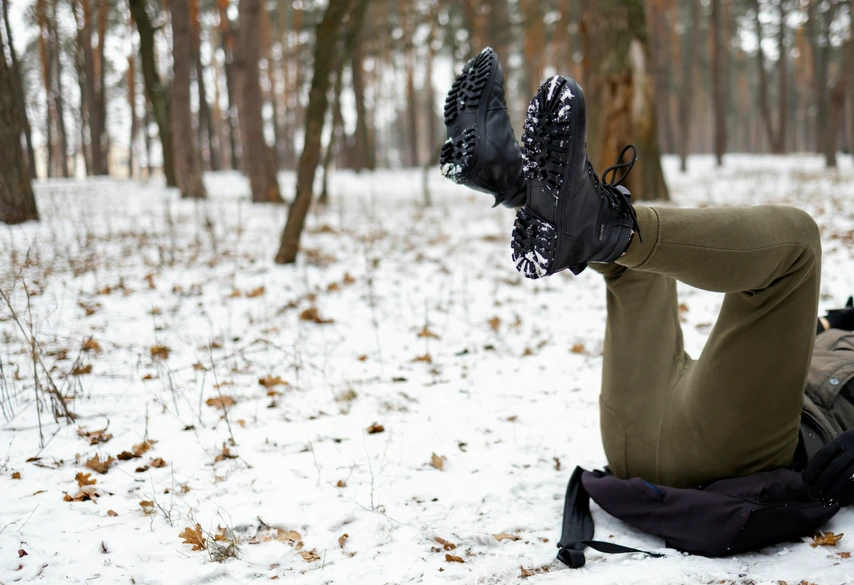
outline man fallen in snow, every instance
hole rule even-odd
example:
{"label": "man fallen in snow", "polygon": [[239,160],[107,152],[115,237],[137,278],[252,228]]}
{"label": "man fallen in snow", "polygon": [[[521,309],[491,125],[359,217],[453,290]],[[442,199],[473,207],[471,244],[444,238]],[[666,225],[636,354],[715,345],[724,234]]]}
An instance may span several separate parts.
{"label": "man fallen in snow", "polygon": [[[597,176],[585,154],[586,113],[583,92],[574,79],[555,76],[544,82],[528,108],[520,150],[506,112],[503,75],[496,54],[488,48],[469,63],[453,85],[444,108],[449,138],[442,150],[441,172],[453,181],[496,196],[496,203],[518,209],[512,236],[512,257],[517,269],[531,280],[568,269],[577,276],[589,266],[604,276],[607,286],[607,321],[600,406],[601,433],[611,474],[619,479],[640,478],[654,487],[692,488],[781,468],[801,472],[810,497],[829,506],[848,506],[854,499],[854,430],[854,371],[854,307],[849,306],[817,320],[821,263],[820,232],[814,220],[801,209],[777,206],[707,209],[632,206],[630,192],[621,185],[637,161],[633,145],[625,148],[616,165]],[[676,280],[701,289],[726,294],[720,315],[698,360],[685,354],[678,312]],[[631,160],[620,162],[630,149]]]}

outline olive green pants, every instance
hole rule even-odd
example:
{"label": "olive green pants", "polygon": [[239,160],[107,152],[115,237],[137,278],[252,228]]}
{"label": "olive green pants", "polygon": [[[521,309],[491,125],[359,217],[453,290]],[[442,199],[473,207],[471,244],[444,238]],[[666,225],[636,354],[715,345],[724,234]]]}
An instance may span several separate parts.
{"label": "olive green pants", "polygon": [[[720,479],[791,464],[797,444],[801,410],[815,336],[820,277],[821,253],[819,230],[811,216],[796,208],[764,206],[748,208],[690,209],[636,207],[643,242],[636,235],[625,255],[614,264],[594,266],[605,276],[607,287],[607,322],[600,407],[602,439],[611,472],[622,478],[637,477],[672,487],[694,487]],[[678,312],[676,280],[698,288],[725,294],[721,312],[697,361],[685,354]]]}

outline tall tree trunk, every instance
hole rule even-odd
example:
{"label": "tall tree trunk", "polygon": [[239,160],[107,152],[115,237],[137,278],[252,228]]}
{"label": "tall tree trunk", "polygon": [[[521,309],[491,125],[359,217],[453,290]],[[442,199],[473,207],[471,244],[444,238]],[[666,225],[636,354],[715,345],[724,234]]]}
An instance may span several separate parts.
{"label": "tall tree trunk", "polygon": [[670,199],[662,170],[655,109],[655,94],[649,55],[645,12],[642,0],[582,0],[582,34],[587,58],[585,74],[588,98],[596,101],[596,107],[588,109],[587,132],[590,160],[600,172],[612,163],[625,144],[633,143],[637,145],[642,161],[637,170],[629,176],[625,184],[635,199]]}
{"label": "tall tree trunk", "polygon": [[146,163],[147,179],[150,180],[153,175],[154,171],[151,142],[150,127],[152,122],[151,107],[147,98],[145,104],[143,123],[143,136],[146,155]]}
{"label": "tall tree trunk", "polygon": [[98,100],[99,134],[99,144],[101,151],[102,168],[95,174],[102,175],[109,175],[109,168],[110,138],[107,126],[106,109],[107,96],[106,79],[106,58],[105,54],[106,42],[106,36],[109,19],[110,0],[98,0],[98,42],[96,68],[96,73],[98,77],[97,96]]}
{"label": "tall tree trunk", "polygon": [[201,57],[201,28],[198,9],[198,0],[190,0],[190,20],[193,36],[193,54],[199,102],[199,110],[198,143],[199,149],[203,150],[206,143],[208,151],[208,160],[211,170],[216,171],[222,169],[222,161],[217,134],[214,127],[210,107],[207,96],[207,89],[204,77],[204,68]]}
{"label": "tall tree trunk", "polygon": [[9,20],[9,0],[2,0],[2,14],[7,38],[9,42],[8,48],[11,65],[10,73],[16,93],[15,98],[17,102],[17,107],[20,114],[20,120],[25,137],[28,168],[28,173],[31,179],[36,179],[36,174],[35,153],[32,143],[31,128],[28,117],[26,114],[26,102],[21,75],[20,67],[12,40],[12,35],[11,26]]}
{"label": "tall tree trunk", "polygon": [[92,167],[91,150],[87,142],[86,130],[88,126],[88,110],[84,60],[80,43],[78,37],[78,45],[75,54],[75,71],[78,83],[78,87],[80,95],[78,127],[80,144],[80,152],[83,159],[85,176],[89,177],[92,173]]}
{"label": "tall tree trunk", "polygon": [[85,98],[87,109],[87,119],[89,131],[89,146],[92,166],[91,170],[94,175],[101,175],[106,174],[103,146],[98,81],[100,77],[97,73],[95,52],[92,43],[92,14],[90,0],[75,0],[74,12],[78,23],[78,40],[83,57],[85,80]]}
{"label": "tall tree trunk", "polygon": [[176,179],[183,198],[206,199],[206,192],[202,177],[201,160],[195,140],[196,135],[193,131],[190,98],[191,69],[195,62],[193,51],[193,39],[189,14],[189,0],[170,0],[172,30],[173,34],[173,77],[171,89],[171,123]]}
{"label": "tall tree trunk", "polygon": [[365,99],[365,77],[361,44],[357,41],[351,56],[351,63],[352,81],[357,118],[354,136],[354,151],[356,155],[354,163],[355,168],[358,172],[365,168],[371,171],[376,169],[376,152],[374,143],[372,139]]}
{"label": "tall tree trunk", "polygon": [[[10,225],[38,219],[36,204],[21,138],[26,113],[19,108],[17,96],[22,92],[18,86],[20,79],[8,65],[6,56],[7,46],[0,35],[0,118],[3,122],[0,126],[0,157],[3,167],[0,177],[0,221]],[[13,42],[10,26],[6,19],[8,13],[4,5],[3,18],[7,34],[6,40],[11,48]]]}
{"label": "tall tree trunk", "polygon": [[778,136],[774,129],[772,119],[768,86],[768,75],[765,64],[765,58],[764,51],[762,47],[763,33],[762,25],[760,19],[760,7],[759,0],[752,0],[752,8],[754,13],[757,43],[757,63],[759,83],[759,107],[762,123],[765,130],[769,146],[773,152],[777,152]]}
{"label": "tall tree trunk", "polygon": [[268,97],[267,95],[271,110],[271,124],[273,132],[273,146],[271,150],[274,162],[274,165],[277,170],[283,168],[281,152],[280,151],[280,129],[277,87],[273,54],[273,45],[272,22],[269,14],[265,9],[261,13],[261,30],[262,46],[266,62],[266,70],[267,82],[269,86]]}
{"label": "tall tree trunk", "polygon": [[687,38],[687,42],[682,45],[687,49],[682,61],[682,82],[679,103],[679,129],[680,133],[679,142],[680,167],[682,172],[687,172],[687,159],[690,141],[690,128],[693,117],[692,106],[692,98],[694,91],[694,74],[697,55],[697,40],[699,36],[701,8],[700,4],[701,0],[689,0],[690,12],[689,18],[690,22],[690,33]]}
{"label": "tall tree trunk", "polygon": [[779,106],[777,132],[772,148],[773,153],[782,154],[786,151],[787,123],[789,113],[788,98],[788,48],[786,44],[786,21],[787,15],[786,4],[787,0],[778,0],[779,15],[780,21],[778,33],[778,94]]}
{"label": "tall tree trunk", "polygon": [[[842,115],[845,104],[845,95],[854,85],[854,39],[849,38],[843,47],[842,62],[837,81],[831,92],[830,103],[830,122],[824,147],[824,151],[827,168],[837,168],[837,156],[840,134],[845,132]],[[854,19],[854,0],[849,0],[850,16]]]}
{"label": "tall tree trunk", "polygon": [[[531,96],[536,94],[543,77],[545,53],[545,27],[543,21],[543,14],[540,0],[520,0],[520,7],[523,19],[523,51],[525,67],[526,95]],[[604,0],[608,3],[612,0]],[[483,47],[478,47],[478,51]],[[526,109],[527,104],[523,104]]]}
{"label": "tall tree trunk", "polygon": [[223,52],[225,61],[224,66],[226,81],[228,104],[227,122],[230,154],[231,160],[231,168],[235,170],[242,170],[241,157],[238,151],[239,143],[237,136],[238,132],[236,86],[234,67],[235,52],[233,27],[228,15],[229,0],[218,0],[220,31]]}
{"label": "tall tree trunk", "polygon": [[272,149],[267,145],[264,135],[264,126],[262,114],[263,98],[259,82],[260,40],[258,34],[261,22],[261,11],[265,9],[260,0],[240,0],[239,11],[238,45],[236,53],[238,80],[238,107],[244,169],[249,179],[253,202],[282,202],[276,175],[277,170]]}
{"label": "tall tree trunk", "polygon": [[140,54],[145,90],[158,130],[163,156],[163,166],[167,184],[171,187],[178,187],[175,171],[170,116],[170,106],[168,93],[162,85],[156,66],[154,30],[146,9],[146,0],[129,0],[130,12],[139,32],[140,44]]}
{"label": "tall tree trunk", "polygon": [[714,147],[717,165],[723,166],[723,156],[726,150],[726,105],[729,93],[725,91],[725,82],[723,78],[723,52],[722,13],[721,2],[726,0],[711,0],[711,18],[712,40],[711,61],[714,110]]}
{"label": "tall tree trunk", "polygon": [[53,69],[52,44],[50,40],[50,31],[47,0],[37,0],[35,5],[37,24],[39,29],[38,40],[39,54],[43,85],[45,93],[45,144],[47,157],[46,164],[46,177],[55,177],[56,165],[53,132],[55,113],[53,106]]}
{"label": "tall tree trunk", "polygon": [[329,180],[330,169],[335,156],[340,139],[340,135],[343,131],[343,119],[340,101],[343,84],[343,64],[344,58],[339,58],[340,63],[335,74],[335,82],[333,92],[332,115],[332,126],[329,140],[323,158],[322,165],[323,171],[321,192],[318,198],[318,204],[323,205],[327,205],[329,201]]}
{"label": "tall tree trunk", "polygon": [[[349,4],[348,0],[329,0],[322,20],[318,25],[315,38],[314,61],[314,69],[309,97],[306,119],[304,147],[298,164],[296,197],[290,208],[280,247],[275,261],[280,264],[296,262],[301,234],[312,197],[312,188],[319,159],[324,120],[328,105],[329,74],[333,63],[338,29]],[[365,3],[369,0],[358,0]]]}
{"label": "tall tree trunk", "polygon": [[[429,22],[429,33],[427,39],[427,54],[425,68],[425,85],[424,90],[425,94],[426,126],[429,150],[428,159],[432,159],[434,153],[440,151],[442,144],[442,139],[439,128],[439,119],[437,109],[435,88],[433,82],[434,64],[436,53],[435,43],[437,15],[432,13]],[[498,12],[502,6],[506,14],[506,2],[496,2],[491,12]],[[505,77],[505,87],[507,82]]]}
{"label": "tall tree trunk", "polygon": [[60,168],[61,175],[65,178],[69,178],[68,149],[68,136],[65,125],[63,99],[64,94],[62,82],[62,76],[61,47],[57,22],[57,0],[52,0],[50,23],[50,40],[52,47],[51,51],[54,62],[55,79],[53,86],[53,103],[57,134],[57,149],[58,153],[57,162]]}
{"label": "tall tree trunk", "polygon": [[131,121],[130,126],[130,133],[128,147],[128,176],[132,178],[134,175],[134,171],[136,144],[136,137],[138,129],[138,119],[136,105],[136,61],[134,53],[134,49],[132,46],[131,53],[128,57],[128,66],[126,74],[127,90],[127,97],[129,105]]}

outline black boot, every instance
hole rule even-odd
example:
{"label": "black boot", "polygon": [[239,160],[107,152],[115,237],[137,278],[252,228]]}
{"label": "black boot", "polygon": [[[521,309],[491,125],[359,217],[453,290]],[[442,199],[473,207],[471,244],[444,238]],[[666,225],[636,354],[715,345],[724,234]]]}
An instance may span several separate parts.
{"label": "black boot", "polygon": [[455,80],[445,102],[444,119],[449,138],[442,148],[440,162],[443,175],[457,183],[495,196],[495,205],[502,204],[508,207],[517,207],[523,204],[526,196],[520,149],[513,132],[507,112],[504,91],[504,76],[496,54],[491,48],[486,48],[465,66],[462,73]]}
{"label": "black boot", "polygon": [[[572,78],[553,76],[543,84],[529,106],[522,139],[523,156],[528,187],[526,205],[518,211],[513,234],[513,259],[517,269],[527,277],[534,279],[553,274],[568,268],[576,275],[584,270],[589,262],[611,263],[624,253],[634,232],[640,237],[635,210],[631,205],[629,191],[620,185],[636,161],[634,145],[625,148],[619,159],[630,149],[634,150],[632,160],[607,169],[602,176],[603,182],[609,173],[615,173],[610,183],[600,182],[587,158],[585,141],[586,121],[584,96],[580,87]],[[617,169],[627,169],[620,179],[616,181]]]}

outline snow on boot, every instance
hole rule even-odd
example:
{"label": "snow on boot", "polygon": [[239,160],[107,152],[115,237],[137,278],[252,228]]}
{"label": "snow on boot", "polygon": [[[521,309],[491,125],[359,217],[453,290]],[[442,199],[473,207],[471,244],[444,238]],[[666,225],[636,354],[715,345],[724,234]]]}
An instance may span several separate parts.
{"label": "snow on boot", "polygon": [[440,162],[442,174],[454,182],[495,196],[495,205],[502,204],[510,208],[521,206],[525,199],[525,189],[520,148],[515,138],[507,111],[504,90],[504,76],[497,56],[491,48],[486,48],[466,65],[454,82],[445,102],[444,117],[448,139],[442,148]]}
{"label": "snow on boot", "polygon": [[[634,232],[640,234],[634,209],[631,204],[629,191],[620,185],[635,164],[635,146],[625,147],[616,165],[606,170],[600,181],[586,156],[586,117],[584,97],[581,88],[573,79],[555,75],[542,84],[529,106],[523,130],[522,149],[527,187],[527,202],[518,212],[513,232],[512,257],[517,269],[528,278],[537,279],[569,268],[576,275],[586,268],[588,262],[612,262],[624,253]],[[618,163],[630,148],[633,152],[633,159],[626,163]],[[609,173],[614,173],[612,183],[603,182]],[[627,169],[617,182],[616,177],[618,169]]]}

